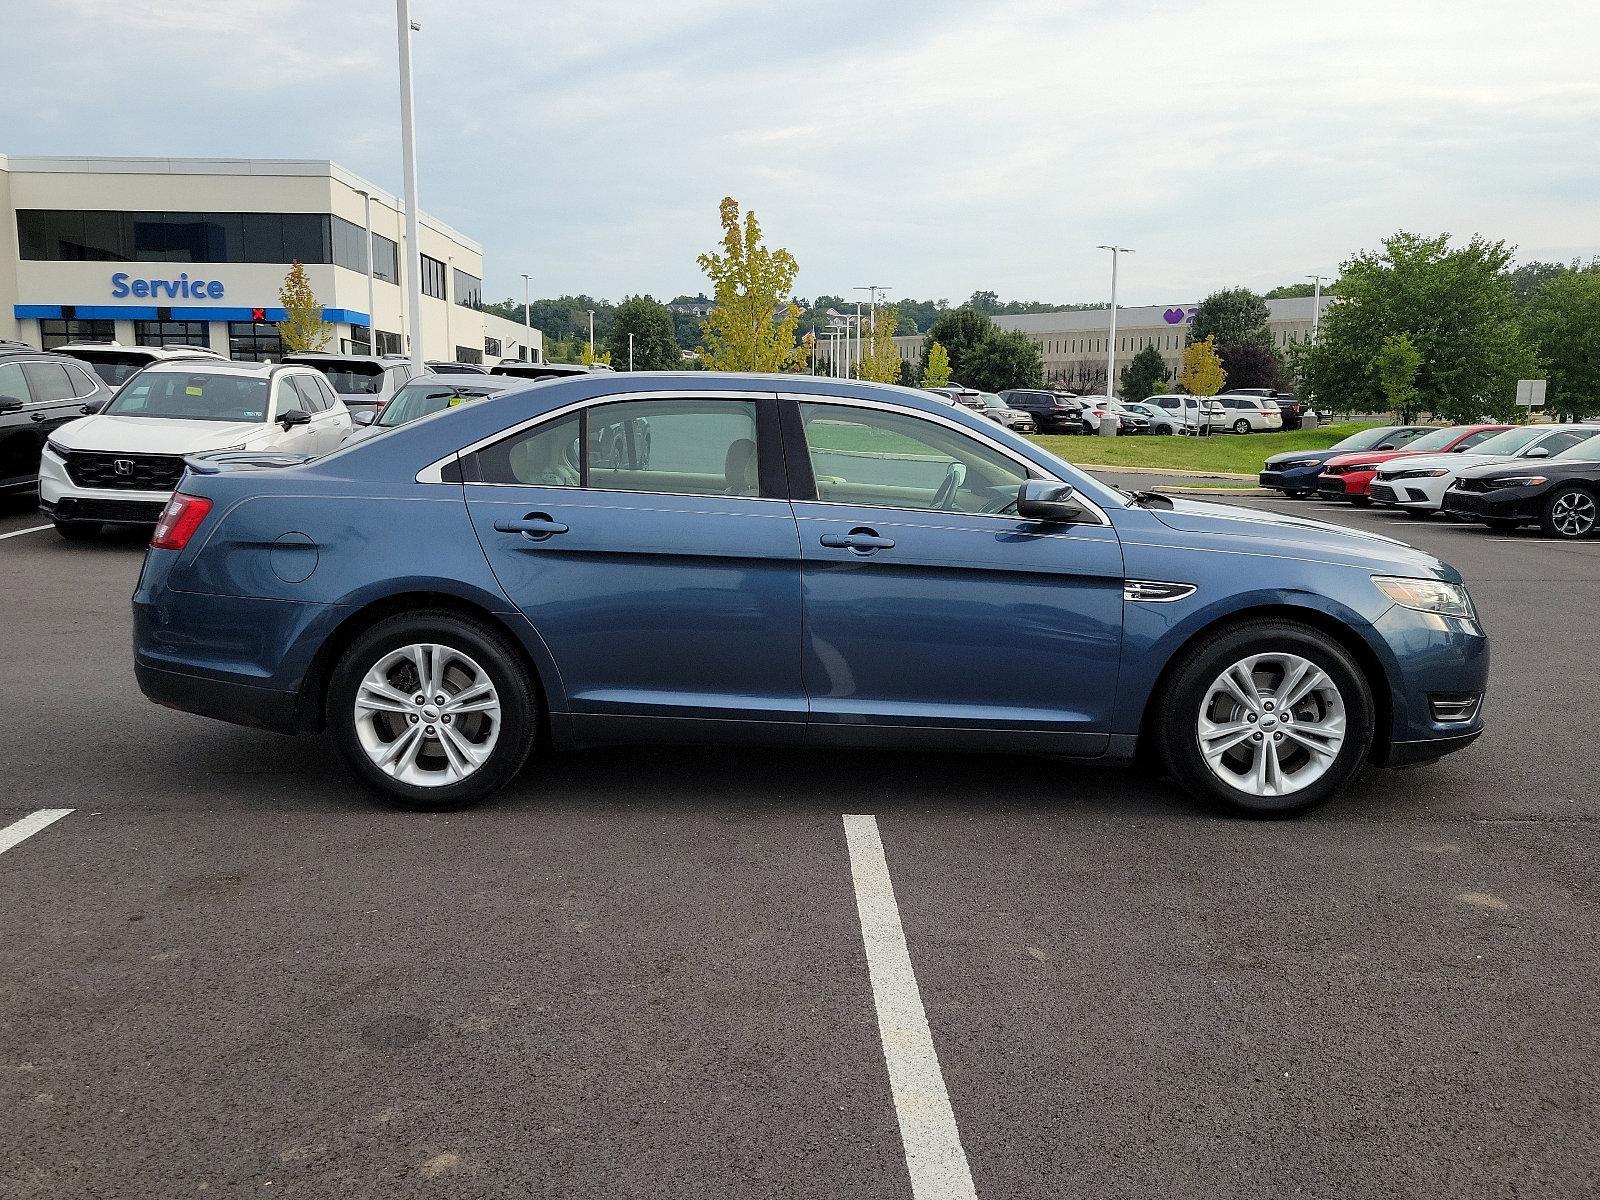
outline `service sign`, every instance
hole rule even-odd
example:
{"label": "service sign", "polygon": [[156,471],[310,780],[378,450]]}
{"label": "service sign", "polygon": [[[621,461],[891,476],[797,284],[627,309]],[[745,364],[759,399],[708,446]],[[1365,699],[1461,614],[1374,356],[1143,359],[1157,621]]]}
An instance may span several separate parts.
{"label": "service sign", "polygon": [[219,300],[224,298],[225,288],[221,280],[191,279],[185,271],[174,279],[150,278],[134,278],[125,272],[116,272],[111,277],[111,296],[118,299],[130,296],[145,299],[191,300]]}

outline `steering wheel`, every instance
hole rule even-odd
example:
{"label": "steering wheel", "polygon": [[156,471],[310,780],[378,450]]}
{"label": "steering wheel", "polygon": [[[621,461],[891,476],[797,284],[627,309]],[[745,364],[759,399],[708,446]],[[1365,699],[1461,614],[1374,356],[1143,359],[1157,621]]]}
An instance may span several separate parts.
{"label": "steering wheel", "polygon": [[939,511],[951,511],[959,488],[964,483],[966,475],[966,466],[958,462],[950,462],[945,476],[931,503],[932,509]]}

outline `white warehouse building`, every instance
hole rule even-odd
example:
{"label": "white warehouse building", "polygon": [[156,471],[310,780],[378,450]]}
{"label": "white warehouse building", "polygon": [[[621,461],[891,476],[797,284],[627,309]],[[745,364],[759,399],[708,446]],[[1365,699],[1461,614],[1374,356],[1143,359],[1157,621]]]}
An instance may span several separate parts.
{"label": "white warehouse building", "polygon": [[96,340],[148,346],[203,345],[236,359],[276,358],[283,352],[275,323],[285,318],[278,294],[290,262],[301,261],[333,332],[327,351],[405,354],[409,326],[403,272],[412,262],[420,272],[423,358],[471,362],[541,358],[539,333],[481,311],[482,246],[425,213],[419,213],[420,247],[415,257],[405,253],[405,208],[397,198],[330,161],[202,159],[28,157],[0,155],[0,336],[46,348],[72,341]]}

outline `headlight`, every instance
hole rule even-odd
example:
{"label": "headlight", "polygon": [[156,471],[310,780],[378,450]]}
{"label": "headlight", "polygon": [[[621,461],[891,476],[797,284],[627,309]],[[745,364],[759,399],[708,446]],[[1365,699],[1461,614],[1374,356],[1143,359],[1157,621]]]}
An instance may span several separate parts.
{"label": "headlight", "polygon": [[1390,474],[1379,471],[1380,478],[1389,479],[1435,478],[1447,476],[1450,472],[1448,468],[1400,470]]}
{"label": "headlight", "polygon": [[57,456],[64,458],[67,453],[66,448],[57,443],[52,439],[46,439],[45,449]]}
{"label": "headlight", "polygon": [[1539,475],[1500,477],[1484,481],[1493,487],[1536,486],[1547,482],[1547,477]]}
{"label": "headlight", "polygon": [[1314,466],[1321,466],[1321,460],[1315,459],[1304,459],[1300,460],[1293,460],[1284,462],[1278,465],[1277,469],[1281,470]]}
{"label": "headlight", "polygon": [[1416,611],[1475,620],[1475,613],[1465,587],[1438,580],[1388,576],[1372,576],[1374,584],[1396,604]]}

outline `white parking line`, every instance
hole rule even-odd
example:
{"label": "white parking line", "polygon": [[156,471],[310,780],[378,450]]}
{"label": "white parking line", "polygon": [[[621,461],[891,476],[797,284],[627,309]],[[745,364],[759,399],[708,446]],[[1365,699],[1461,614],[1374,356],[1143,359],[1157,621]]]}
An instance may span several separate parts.
{"label": "white parking line", "polygon": [[47,530],[53,526],[47,524],[35,527],[31,527],[13,531],[4,534],[0,534],[0,540],[5,540],[21,536],[25,534]]}
{"label": "white parking line", "polygon": [[75,810],[68,808],[50,808],[38,810],[0,829],[0,854],[9,850]]}
{"label": "white parking line", "polygon": [[845,814],[843,821],[882,1045],[915,1200],[975,1200],[975,1191],[915,978],[875,816]]}

